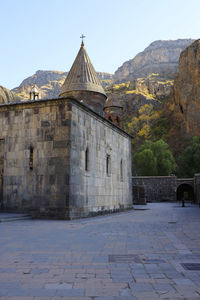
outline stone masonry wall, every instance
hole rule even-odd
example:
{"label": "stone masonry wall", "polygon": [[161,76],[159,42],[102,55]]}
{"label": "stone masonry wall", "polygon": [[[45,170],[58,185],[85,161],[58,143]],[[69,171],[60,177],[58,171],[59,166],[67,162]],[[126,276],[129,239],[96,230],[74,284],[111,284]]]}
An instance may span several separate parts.
{"label": "stone masonry wall", "polygon": [[[125,209],[131,207],[132,203],[131,163],[131,140],[129,136],[105,120],[98,117],[89,110],[82,109],[81,105],[75,103],[72,105],[71,136],[70,183],[70,217],[75,218],[79,216],[83,217],[107,211],[114,211],[120,209]],[[85,170],[86,166],[85,157],[87,149],[88,153],[88,170]],[[110,156],[110,168],[107,175],[107,156]]]}
{"label": "stone masonry wall", "polygon": [[[0,106],[0,124],[1,130],[0,139],[4,140],[5,148],[3,176],[3,202],[1,206],[3,209],[17,212],[31,212],[35,217],[68,218],[68,211],[66,208],[69,204],[69,196],[69,156],[70,152],[69,148],[70,114],[70,105],[67,101],[61,100],[46,100],[6,106]],[[30,157],[30,147],[33,152],[32,161],[33,165],[31,170]]]}
{"label": "stone masonry wall", "polygon": [[195,174],[194,177],[194,186],[195,198],[195,202],[199,204],[200,206],[200,174]]}
{"label": "stone masonry wall", "polygon": [[[150,202],[171,201],[175,201],[176,199],[176,177],[174,176],[146,176],[148,177],[142,176],[144,177],[133,177],[133,202],[136,204],[143,204],[146,202]],[[139,193],[141,194],[143,195],[139,195]]]}

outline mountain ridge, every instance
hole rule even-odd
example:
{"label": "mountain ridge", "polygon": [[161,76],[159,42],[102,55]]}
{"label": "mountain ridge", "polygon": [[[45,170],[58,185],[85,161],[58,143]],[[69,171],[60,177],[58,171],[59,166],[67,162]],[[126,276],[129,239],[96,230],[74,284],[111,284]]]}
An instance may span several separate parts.
{"label": "mountain ridge", "polygon": [[[39,91],[40,97],[41,98],[54,98],[59,97],[60,89],[63,84],[68,73],[69,72],[50,70],[38,70],[33,75],[28,77],[23,80],[19,86],[11,90],[13,91],[13,92],[26,99],[30,98],[29,97],[29,94],[33,85],[36,85]],[[107,85],[109,83],[113,80],[113,74],[108,73],[104,72],[97,72],[103,86]]]}
{"label": "mountain ridge", "polygon": [[126,81],[131,80],[135,78],[141,77],[145,77],[153,73],[158,73],[160,76],[171,79],[175,78],[178,70],[178,62],[180,54],[186,47],[194,41],[193,39],[178,39],[176,40],[159,40],[153,42],[141,52],[137,54],[134,58],[129,60],[125,62],[118,68],[114,74],[115,81]]}

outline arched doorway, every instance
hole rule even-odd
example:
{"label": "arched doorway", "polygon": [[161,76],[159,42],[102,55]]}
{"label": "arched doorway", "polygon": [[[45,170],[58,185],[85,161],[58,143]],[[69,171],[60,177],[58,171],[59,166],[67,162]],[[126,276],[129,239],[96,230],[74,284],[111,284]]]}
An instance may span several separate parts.
{"label": "arched doorway", "polygon": [[181,200],[192,202],[194,201],[194,190],[192,186],[188,184],[180,184],[182,185],[178,186],[176,196],[177,194],[177,201],[183,201]]}

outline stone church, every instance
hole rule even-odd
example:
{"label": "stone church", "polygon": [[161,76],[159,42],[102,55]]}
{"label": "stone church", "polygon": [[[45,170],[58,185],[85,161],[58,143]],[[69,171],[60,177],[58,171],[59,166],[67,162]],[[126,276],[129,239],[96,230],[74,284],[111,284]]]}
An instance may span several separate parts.
{"label": "stone church", "polygon": [[44,218],[71,219],[90,216],[105,212],[110,212],[130,208],[132,204],[131,159],[131,137],[120,128],[121,124],[120,113],[122,109],[115,95],[106,100],[107,96],[93,67],[82,42],[80,49],[68,75],[61,89],[60,97],[56,99],[38,99],[37,89],[32,90],[29,101],[0,104],[0,122],[1,126],[0,141],[0,209],[6,211],[31,213],[33,217]]}

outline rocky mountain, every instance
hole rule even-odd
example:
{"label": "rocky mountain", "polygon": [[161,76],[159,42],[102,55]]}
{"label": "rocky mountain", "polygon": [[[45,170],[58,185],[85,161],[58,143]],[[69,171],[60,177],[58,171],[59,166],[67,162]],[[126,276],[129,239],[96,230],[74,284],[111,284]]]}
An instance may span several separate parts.
{"label": "rocky mountain", "polygon": [[15,102],[23,100],[22,99],[14,93],[6,88],[2,86],[0,86],[0,104]]}
{"label": "rocky mountain", "polygon": [[[61,86],[62,86],[66,77],[68,73],[69,72],[55,71],[38,70],[35,74],[23,80],[21,84],[17,87],[12,90],[14,92],[25,99],[29,99],[29,94],[31,89],[33,85],[36,85],[39,91],[40,97],[41,98],[57,98],[59,95]],[[98,75],[101,81],[103,86],[104,86],[112,82],[113,79],[113,75],[108,73],[101,72],[97,72]]]}
{"label": "rocky mountain", "polygon": [[117,96],[119,101],[123,108],[122,116],[125,123],[135,117],[138,117],[140,108],[146,105],[151,105],[153,110],[157,110],[165,100],[170,94],[173,86],[173,80],[168,80],[162,79],[156,75],[152,75],[142,78],[138,78],[131,81],[120,83],[116,83],[111,86],[113,87],[107,86],[105,90],[108,97],[113,91]]}
{"label": "rocky mountain", "polygon": [[189,46],[181,53],[179,62],[178,73],[177,77],[175,78],[174,85],[170,99],[167,103],[168,109],[172,116],[172,122],[171,127],[172,129],[169,135],[172,135],[172,130],[176,129],[179,133],[180,132],[182,137],[193,136],[195,135],[200,136],[200,130],[199,132],[200,124],[200,39],[194,42]]}
{"label": "rocky mountain", "polygon": [[[195,40],[190,39],[180,39],[173,41],[156,41],[152,43],[142,52],[137,55],[132,59],[126,62],[116,71],[114,75],[107,73],[97,72],[104,87],[111,84],[115,81],[115,83],[129,81],[133,82],[139,78],[147,78],[150,74],[154,74],[154,80],[139,80],[137,83],[139,89],[139,84],[142,90],[147,89],[149,94],[151,89],[157,90],[158,94],[163,92],[166,85],[168,91],[168,85],[162,84],[162,87],[159,81],[164,82],[164,81],[174,79],[177,73],[178,65],[178,61],[181,51]],[[19,87],[12,90],[14,92],[25,99],[29,99],[29,93],[33,85],[37,86],[40,94],[40,98],[53,98],[58,97],[61,87],[68,73],[60,71],[47,71],[39,70],[33,75],[23,80]]]}
{"label": "rocky mountain", "polygon": [[142,52],[138,54],[132,59],[125,62],[122,66],[118,68],[114,75],[115,81],[123,81],[132,80],[135,78],[148,76],[149,74],[156,73],[163,77],[168,79],[172,79],[176,76],[178,68],[178,62],[180,54],[186,47],[195,40],[189,39],[179,39],[177,40],[167,40],[163,41],[159,40],[152,43]]}
{"label": "rocky mountain", "polygon": [[135,90],[137,90],[137,91],[147,95],[150,94],[156,99],[159,101],[161,101],[170,95],[172,87],[173,87],[173,80],[166,80],[165,78],[161,78],[158,74],[151,74],[147,76],[148,77],[134,79],[132,82],[132,86],[133,85]]}

